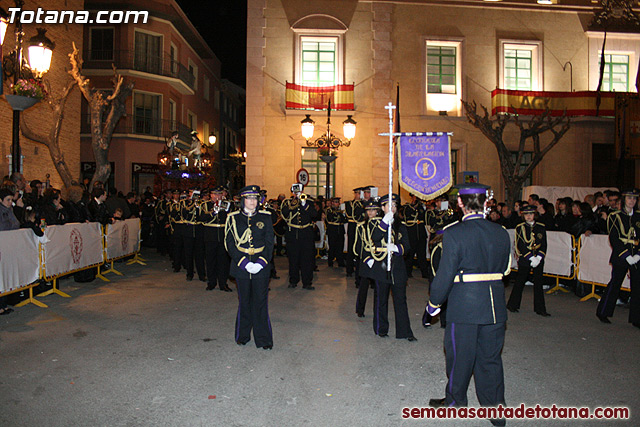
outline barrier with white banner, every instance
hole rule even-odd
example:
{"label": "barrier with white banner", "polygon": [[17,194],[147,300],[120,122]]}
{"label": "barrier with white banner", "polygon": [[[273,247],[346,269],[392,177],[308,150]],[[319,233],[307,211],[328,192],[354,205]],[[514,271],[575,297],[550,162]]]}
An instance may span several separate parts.
{"label": "barrier with white banner", "polygon": [[[573,236],[565,232],[547,231],[547,249],[544,261],[544,275],[556,278],[556,286],[548,291],[550,293],[555,291],[564,289],[559,287],[559,279],[574,279],[576,270],[575,253],[574,249],[575,241]],[[507,229],[511,242],[512,259],[511,268],[517,271],[517,261],[515,249],[515,229]]]}
{"label": "barrier with white banner", "polygon": [[79,271],[103,263],[104,257],[102,242],[103,237],[100,223],[69,223],[71,224],[48,226],[45,230],[45,236],[48,241],[42,245],[43,257],[44,277],[47,281],[62,275]]}
{"label": "barrier with white banner", "polygon": [[[592,285],[592,292],[580,300],[584,301],[590,298],[599,298],[595,293],[595,286],[606,286],[609,282],[611,278],[612,267],[609,262],[612,250],[607,235],[594,235],[588,236],[581,236],[579,243],[578,256],[578,280]],[[630,290],[630,280],[627,274],[622,284],[623,289]]]}
{"label": "barrier with white banner", "polygon": [[40,277],[39,243],[37,237],[31,229],[17,229],[19,230],[2,231],[0,235],[0,295],[7,294],[23,289],[37,281]]}
{"label": "barrier with white banner", "polygon": [[122,221],[117,221],[113,224],[107,224],[105,231],[105,262],[131,255],[140,250],[140,239],[138,239],[140,231],[140,220],[136,217]]}

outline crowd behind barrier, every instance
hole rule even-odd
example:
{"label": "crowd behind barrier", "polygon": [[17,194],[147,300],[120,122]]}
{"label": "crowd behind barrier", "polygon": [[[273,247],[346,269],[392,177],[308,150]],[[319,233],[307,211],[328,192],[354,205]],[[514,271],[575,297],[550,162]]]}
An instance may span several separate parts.
{"label": "crowd behind barrier", "polygon": [[53,293],[66,296],[56,288],[56,281],[61,277],[87,269],[101,266],[107,262],[133,255],[137,258],[140,248],[140,219],[132,218],[104,226],[98,223],[73,223],[46,227],[43,237],[37,237],[29,228],[2,232],[0,243],[0,296],[29,289],[29,298],[23,303],[33,303],[43,307],[47,307],[33,297],[32,288],[41,280],[53,282],[53,290],[42,295]]}

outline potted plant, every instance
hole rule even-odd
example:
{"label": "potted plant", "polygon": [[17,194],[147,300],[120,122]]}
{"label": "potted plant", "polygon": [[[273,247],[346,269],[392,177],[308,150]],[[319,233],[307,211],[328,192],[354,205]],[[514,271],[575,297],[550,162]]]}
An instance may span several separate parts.
{"label": "potted plant", "polygon": [[34,105],[41,100],[45,99],[48,95],[47,91],[42,82],[32,79],[18,79],[16,83],[11,85],[10,88],[13,94],[7,94],[6,98],[13,110],[22,111]]}
{"label": "potted plant", "polygon": [[321,160],[325,162],[326,163],[330,163],[334,161],[337,157],[337,149],[333,149],[329,147],[319,147],[318,150],[318,155],[320,156]]}

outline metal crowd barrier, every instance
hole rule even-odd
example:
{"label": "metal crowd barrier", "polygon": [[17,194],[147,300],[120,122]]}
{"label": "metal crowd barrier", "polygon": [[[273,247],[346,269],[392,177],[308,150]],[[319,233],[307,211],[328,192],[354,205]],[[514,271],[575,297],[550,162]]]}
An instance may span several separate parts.
{"label": "metal crowd barrier", "polygon": [[[144,265],[144,260],[139,255],[141,238],[140,233],[140,219],[134,218],[123,221],[119,221],[111,227],[107,226],[105,230],[99,223],[74,223],[47,227],[43,237],[37,237],[31,229],[24,229],[0,232],[0,296],[8,295],[16,292],[29,290],[28,298],[16,305],[21,306],[32,303],[40,307],[48,307],[33,296],[33,288],[43,281],[51,281],[53,288],[37,295],[43,297],[54,293],[63,297],[70,296],[58,289],[58,279],[64,276],[92,268],[98,267],[98,277],[108,282],[104,274],[112,271],[122,275],[113,268],[113,261],[129,256],[135,255],[127,264],[138,263]],[[107,262],[111,262],[111,269],[100,273],[100,267]]]}

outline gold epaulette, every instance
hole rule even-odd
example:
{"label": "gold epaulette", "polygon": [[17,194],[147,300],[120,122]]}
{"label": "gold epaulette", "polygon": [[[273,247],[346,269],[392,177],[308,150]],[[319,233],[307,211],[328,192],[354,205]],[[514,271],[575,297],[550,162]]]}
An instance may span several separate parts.
{"label": "gold epaulette", "polygon": [[456,220],[456,221],[453,222],[449,224],[444,227],[443,226],[443,230],[444,230],[460,222]]}

